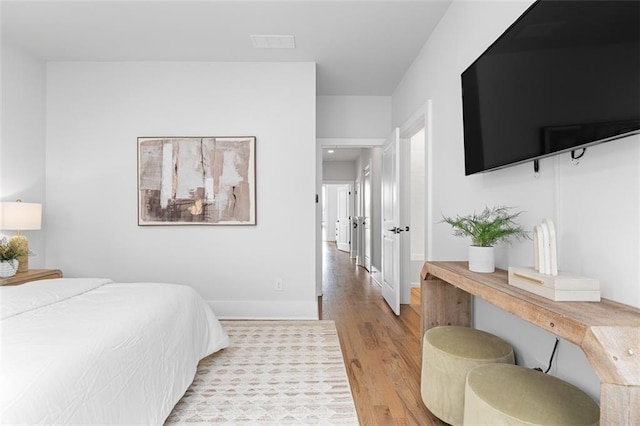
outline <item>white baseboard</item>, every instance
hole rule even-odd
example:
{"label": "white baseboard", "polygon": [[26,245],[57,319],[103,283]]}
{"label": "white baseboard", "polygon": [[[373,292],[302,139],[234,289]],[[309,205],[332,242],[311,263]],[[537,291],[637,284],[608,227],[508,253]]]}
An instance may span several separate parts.
{"label": "white baseboard", "polygon": [[318,303],[316,299],[315,301],[213,301],[207,301],[219,319],[238,320],[319,320]]}
{"label": "white baseboard", "polygon": [[420,273],[425,262],[421,255],[419,258],[415,259],[412,258],[411,263],[411,271],[410,273],[411,287],[420,287]]}
{"label": "white baseboard", "polygon": [[371,274],[370,272],[371,277],[375,283],[381,287],[382,287],[382,276],[381,271],[377,270],[377,268],[373,267],[371,269]]}

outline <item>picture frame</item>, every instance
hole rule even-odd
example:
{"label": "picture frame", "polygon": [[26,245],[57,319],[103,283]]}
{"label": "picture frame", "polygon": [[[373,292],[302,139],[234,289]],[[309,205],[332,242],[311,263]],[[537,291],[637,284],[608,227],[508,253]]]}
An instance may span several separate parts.
{"label": "picture frame", "polygon": [[232,136],[172,137],[138,137],[138,225],[256,225],[256,136]]}

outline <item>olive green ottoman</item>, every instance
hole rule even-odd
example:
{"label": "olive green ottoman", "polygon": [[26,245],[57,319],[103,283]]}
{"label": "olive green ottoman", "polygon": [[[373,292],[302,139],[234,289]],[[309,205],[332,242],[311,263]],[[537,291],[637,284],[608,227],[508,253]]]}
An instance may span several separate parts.
{"label": "olive green ottoman", "polygon": [[588,395],[576,387],[562,380],[539,371],[513,365],[499,364],[492,364],[476,367],[467,375],[465,394],[464,425],[568,425],[575,426],[599,424],[599,407]]}
{"label": "olive green ottoman", "polygon": [[496,336],[480,330],[465,327],[451,326],[441,326],[430,329],[424,334],[423,345],[421,385],[421,393],[424,404],[435,416],[448,423],[455,426],[462,425],[464,409],[464,392],[467,373],[475,367],[487,363],[514,363],[514,355],[512,347],[503,340]]}

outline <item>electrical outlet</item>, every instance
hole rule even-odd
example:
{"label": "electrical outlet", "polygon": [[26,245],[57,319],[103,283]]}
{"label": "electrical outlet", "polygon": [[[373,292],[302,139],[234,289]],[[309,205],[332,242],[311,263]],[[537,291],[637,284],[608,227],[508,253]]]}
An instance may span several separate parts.
{"label": "electrical outlet", "polygon": [[275,280],[275,290],[278,291],[283,291],[283,280],[280,278],[279,278]]}

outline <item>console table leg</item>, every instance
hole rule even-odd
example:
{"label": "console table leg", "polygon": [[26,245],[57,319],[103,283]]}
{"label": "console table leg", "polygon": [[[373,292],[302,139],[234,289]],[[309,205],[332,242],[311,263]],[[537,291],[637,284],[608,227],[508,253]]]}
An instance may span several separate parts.
{"label": "console table leg", "polygon": [[601,425],[636,425],[640,424],[640,388],[636,386],[629,386],[601,383],[600,407],[601,411],[600,422]]}
{"label": "console table leg", "polygon": [[471,295],[468,293],[432,275],[422,276],[421,285],[422,325],[422,336],[428,329],[443,325],[455,325],[469,327],[471,326]]}

